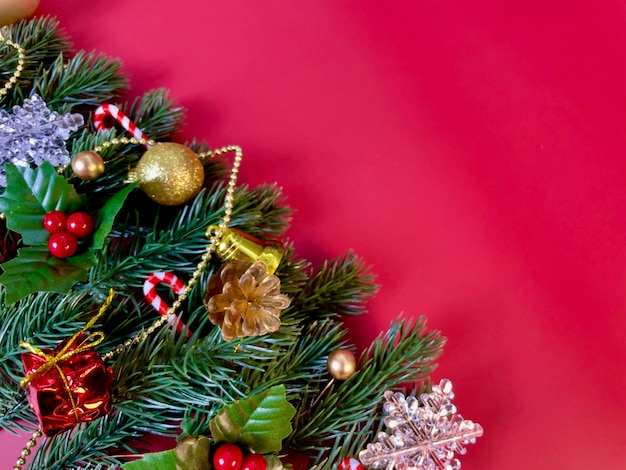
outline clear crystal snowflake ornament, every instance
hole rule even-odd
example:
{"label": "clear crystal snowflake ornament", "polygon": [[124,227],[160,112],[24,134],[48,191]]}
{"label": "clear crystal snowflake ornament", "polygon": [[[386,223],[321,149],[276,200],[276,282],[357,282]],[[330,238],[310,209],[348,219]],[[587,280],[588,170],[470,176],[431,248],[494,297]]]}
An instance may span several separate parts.
{"label": "clear crystal snowflake ornament", "polygon": [[40,165],[45,161],[50,162],[54,167],[69,163],[70,159],[65,143],[71,132],[75,131],[85,123],[81,114],[69,114],[62,115],[49,109],[41,97],[34,95],[30,98],[25,100],[23,106],[14,106],[11,114],[5,110],[0,110],[0,187],[6,187],[6,177],[4,165],[10,163],[21,166]]}
{"label": "clear crystal snowflake ornament", "polygon": [[378,441],[367,445],[366,449],[359,453],[360,462],[369,467],[403,470],[457,470],[461,468],[461,462],[455,457],[455,453],[462,455],[466,453],[466,444],[475,443],[477,437],[482,436],[483,431],[480,425],[464,419],[458,414],[455,406],[451,401],[454,397],[451,381],[445,379],[432,387],[432,392],[422,394],[417,398],[412,396],[406,397],[401,393],[386,391],[384,395],[386,402],[383,407],[387,416],[383,419],[388,431],[378,433]]}

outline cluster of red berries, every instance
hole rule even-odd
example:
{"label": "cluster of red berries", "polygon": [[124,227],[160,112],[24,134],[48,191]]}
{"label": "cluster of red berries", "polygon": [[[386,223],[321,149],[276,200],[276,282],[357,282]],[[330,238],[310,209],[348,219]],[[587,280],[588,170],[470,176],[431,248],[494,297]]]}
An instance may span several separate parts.
{"label": "cluster of red berries", "polygon": [[48,241],[48,248],[51,254],[58,258],[67,258],[75,254],[78,248],[78,239],[86,237],[92,233],[94,228],[94,221],[91,215],[85,212],[74,212],[68,216],[64,211],[54,210],[45,214],[43,221],[44,227],[51,235]]}
{"label": "cluster of red berries", "polygon": [[213,463],[216,470],[267,470],[267,464],[265,459],[262,455],[250,453],[244,456],[240,448],[234,444],[226,443],[219,446],[216,450],[213,457]]}

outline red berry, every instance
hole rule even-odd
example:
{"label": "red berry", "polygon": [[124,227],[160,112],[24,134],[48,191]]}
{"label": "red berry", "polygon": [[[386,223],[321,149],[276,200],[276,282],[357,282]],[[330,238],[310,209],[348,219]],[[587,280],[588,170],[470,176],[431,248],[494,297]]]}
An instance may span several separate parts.
{"label": "red berry", "polygon": [[51,254],[58,258],[67,258],[75,254],[78,248],[78,241],[74,235],[66,231],[63,231],[52,234],[48,241],[48,247]]}
{"label": "red berry", "polygon": [[258,454],[247,454],[243,460],[241,470],[267,470],[267,463],[265,459],[262,455]]}
{"label": "red berry", "polygon": [[213,458],[213,463],[216,470],[238,470],[241,468],[243,460],[243,455],[241,450],[235,445],[230,443],[226,443],[218,447]]}
{"label": "red berry", "polygon": [[84,212],[75,212],[70,215],[67,219],[66,227],[68,231],[74,235],[79,238],[83,238],[91,234],[93,230],[94,226],[94,221],[92,217],[88,213]]}
{"label": "red berry", "polygon": [[53,210],[45,214],[43,220],[44,229],[50,233],[54,233],[66,230],[66,222],[68,218],[67,214],[65,212],[57,210]]}

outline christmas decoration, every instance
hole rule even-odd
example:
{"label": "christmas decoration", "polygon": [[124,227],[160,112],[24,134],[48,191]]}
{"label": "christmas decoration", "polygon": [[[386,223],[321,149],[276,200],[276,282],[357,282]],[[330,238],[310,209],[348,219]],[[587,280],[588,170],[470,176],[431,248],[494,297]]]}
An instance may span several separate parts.
{"label": "christmas decoration", "polygon": [[48,241],[48,248],[51,254],[56,257],[61,259],[68,258],[74,255],[78,249],[78,241],[75,235],[67,231],[60,231],[51,235]]}
{"label": "christmas decoration", "polygon": [[[14,432],[27,425],[35,430],[16,463],[19,470],[44,429],[48,435],[32,456],[31,468],[122,468],[126,470],[210,470],[213,456],[226,443],[242,450],[241,468],[281,469],[285,466],[329,470],[370,443],[380,425],[379,396],[386,390],[403,391],[406,383],[426,383],[445,342],[438,331],[429,331],[422,317],[414,322],[397,320],[368,347],[355,356],[344,353],[355,350],[342,323],[343,316],[366,314],[366,302],[378,289],[366,264],[351,252],[315,267],[297,255],[293,245],[282,243],[292,213],[275,184],[251,188],[236,183],[243,152],[237,145],[213,149],[201,142],[169,144],[184,115],[163,90],[150,91],[131,102],[101,108],[134,135],[121,137],[119,129],[94,129],[101,103],[119,100],[126,82],[120,73],[120,63],[101,55],[73,52],[54,19],[38,18],[11,26],[0,40],[0,68],[10,74],[0,94],[0,132],[19,139],[13,143],[0,139],[6,150],[6,187],[0,196],[0,210],[19,243],[18,256],[1,264],[0,325],[4,361],[0,362],[0,427]],[[61,260],[49,253],[48,242],[56,233],[70,233],[68,221],[44,222],[52,211],[90,214],[94,227],[83,220],[70,226],[81,235],[76,253]],[[111,287],[117,291],[115,305],[100,318],[105,338],[75,335],[89,313],[104,301]],[[179,438],[177,447],[154,454],[138,448],[137,443],[146,433]],[[24,338],[38,346],[27,353],[28,395],[34,398],[32,409],[19,385],[25,375],[19,360]],[[39,380],[50,381],[52,398],[63,414],[51,412]],[[155,292],[161,281],[172,288],[174,298],[169,307]],[[169,324],[174,323],[188,334],[175,334]],[[80,372],[80,359],[93,371]],[[157,176],[155,189],[145,188]],[[141,296],[147,281],[146,301]]]}
{"label": "christmas decoration", "polygon": [[258,336],[273,332],[279,328],[281,311],[289,306],[289,298],[285,295],[280,293],[280,280],[276,276],[268,274],[266,265],[262,262],[256,262],[250,266],[247,262],[237,261],[223,266],[220,271],[219,278],[221,285],[209,285],[206,300],[206,306],[212,323],[220,326],[223,339],[230,341],[237,337]]}
{"label": "christmas decoration", "polygon": [[173,325],[177,332],[185,332],[186,336],[191,336],[192,332],[187,328],[176,314],[170,312],[170,307],[158,295],[156,291],[156,286],[160,283],[165,283],[171,286],[173,290],[176,294],[181,294],[185,289],[185,285],[178,277],[171,273],[167,272],[163,273],[154,273],[145,280],[143,287],[143,292],[146,299],[158,313],[167,317],[169,323]]}
{"label": "christmas decoration", "polygon": [[[211,444],[209,439],[205,436],[190,435],[180,438],[174,451],[176,459],[176,465],[184,469],[197,470],[211,470],[210,461],[210,448]],[[137,465],[141,465],[142,461],[138,461]],[[126,467],[131,468],[130,464]]]}
{"label": "christmas decoration", "polygon": [[88,335],[84,332],[92,327],[112,301],[112,291],[100,312],[89,321],[82,330],[57,346],[53,351],[37,348],[24,341],[20,345],[30,351],[22,354],[22,360],[26,376],[21,382],[22,386],[28,386],[28,400],[39,421],[42,432],[48,436],[52,436],[72,427],[77,423],[91,421],[110,412],[111,408],[110,386],[113,379],[113,371],[105,366],[101,358],[92,348],[100,343],[104,337],[103,332],[96,332]]}
{"label": "christmas decoration", "polygon": [[262,392],[225,406],[210,423],[211,434],[215,442],[228,442],[244,446],[250,451],[262,454],[276,452],[282,450],[281,441],[291,433],[292,429],[290,422],[297,410],[286,400],[286,392],[284,384],[270,388]]}
{"label": "christmas decoration", "polygon": [[84,238],[92,234],[94,227],[95,223],[93,217],[86,212],[78,211],[70,214],[67,220],[66,226],[67,230],[78,238]]}
{"label": "christmas decoration", "polygon": [[46,213],[43,219],[43,223],[45,230],[52,234],[59,232],[66,229],[67,220],[68,216],[65,212],[57,210],[53,210]]}
{"label": "christmas decoration", "polygon": [[189,201],[198,194],[204,182],[204,170],[197,154],[186,146],[174,143],[158,143],[146,152],[129,176],[129,181],[138,181],[140,187],[151,199],[160,204],[168,206],[177,206]]}
{"label": "christmas decoration", "polygon": [[14,42],[8,36],[8,32],[6,28],[1,28],[2,24],[0,22],[0,45],[5,44],[8,46],[13,48],[17,53],[17,64],[13,73],[11,76],[0,89],[0,98],[9,93],[9,92],[17,82],[21,75],[24,69],[25,59],[26,57],[25,52],[21,45]]}
{"label": "christmas decoration", "polygon": [[374,468],[400,469],[407,468],[432,469],[443,468],[452,470],[461,468],[461,462],[453,456],[456,453],[463,455],[466,451],[465,445],[472,443],[483,434],[481,426],[468,420],[463,420],[452,403],[454,396],[451,382],[445,378],[439,384],[432,387],[432,393],[423,393],[417,398],[412,396],[406,397],[400,392],[387,391],[384,395],[386,402],[383,409],[387,415],[384,420],[389,432],[379,432],[377,443],[367,445],[367,449],[360,453],[360,461]]}
{"label": "christmas decoration", "polygon": [[93,116],[93,125],[96,130],[103,130],[108,128],[105,122],[105,118],[108,116],[112,117],[117,122],[136,139],[141,140],[149,140],[148,136],[132,122],[130,118],[120,110],[117,106],[110,104],[104,104],[96,109]]}
{"label": "christmas decoration", "polygon": [[338,464],[337,467],[338,470],[363,470],[363,466],[361,465],[359,461],[352,457],[347,457]]}
{"label": "christmas decoration", "polygon": [[337,380],[345,380],[351,376],[356,370],[356,359],[353,353],[346,349],[337,349],[329,354],[327,361],[327,368],[332,377]]}
{"label": "christmas decoration", "polygon": [[265,459],[262,455],[258,454],[247,454],[243,459],[241,470],[267,470],[267,463]]}
{"label": "christmas decoration", "polygon": [[[248,261],[251,263],[258,261],[263,262],[267,267],[267,272],[273,275],[279,265],[284,253],[284,249],[280,244],[262,241],[238,230],[232,228],[225,231],[221,237],[219,243],[216,248],[216,252],[221,259],[225,261]],[[211,226],[210,231],[216,231],[219,227]]]}
{"label": "christmas decoration", "polygon": [[48,162],[55,166],[67,164],[70,160],[66,145],[71,133],[84,124],[83,117],[79,114],[69,113],[62,115],[55,111],[49,109],[41,98],[36,94],[30,98],[26,99],[22,105],[13,107],[12,114],[0,108],[0,186],[6,186],[5,163],[11,163],[19,166],[26,167],[32,164],[39,166],[44,162]]}
{"label": "christmas decoration", "polygon": [[235,444],[226,443],[219,446],[214,453],[213,463],[216,470],[238,470],[241,468],[243,461],[243,453]]}
{"label": "christmas decoration", "polygon": [[0,0],[0,27],[9,25],[21,19],[28,17],[34,13],[39,3],[39,0]]}
{"label": "christmas decoration", "polygon": [[73,157],[71,161],[71,167],[75,174],[81,179],[90,181],[99,178],[104,173],[105,165],[101,156],[96,151],[82,151]]}
{"label": "christmas decoration", "polygon": [[[44,162],[39,167],[31,168],[7,164],[5,168],[9,178],[6,190],[0,197],[0,209],[5,215],[8,228],[22,236],[23,247],[19,248],[17,257],[1,265],[3,272],[0,276],[0,283],[5,286],[5,301],[11,304],[27,295],[41,291],[56,292],[67,292],[78,282],[84,281],[88,276],[88,270],[96,263],[94,251],[102,248],[113,225],[115,217],[129,193],[133,189],[132,185],[124,187],[101,204],[95,215],[96,229],[88,244],[81,246],[79,251],[72,249],[73,243],[66,234],[59,240],[52,239],[43,222],[49,212],[58,210],[70,214],[78,211],[86,205],[86,198],[48,163]],[[57,247],[57,241],[59,249],[58,258],[51,253]]]}

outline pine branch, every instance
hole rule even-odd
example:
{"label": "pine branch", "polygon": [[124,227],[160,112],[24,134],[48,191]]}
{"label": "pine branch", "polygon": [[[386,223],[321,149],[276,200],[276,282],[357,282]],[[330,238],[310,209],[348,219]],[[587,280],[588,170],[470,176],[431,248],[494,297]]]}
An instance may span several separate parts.
{"label": "pine branch", "polygon": [[61,113],[74,112],[84,112],[114,98],[119,92],[127,86],[126,79],[119,74],[121,67],[121,62],[102,55],[81,51],[67,61],[64,55],[59,55],[57,59],[34,80],[33,91],[39,94],[50,107]]}
{"label": "pine branch", "polygon": [[355,423],[364,423],[376,419],[376,413],[381,395],[386,390],[400,386],[404,383],[423,379],[434,367],[433,360],[440,355],[444,340],[437,331],[426,333],[425,320],[421,318],[415,323],[401,321],[393,323],[387,333],[378,337],[367,351],[363,353],[357,372],[337,386],[320,401],[304,423],[298,423],[296,432],[290,438],[294,447],[310,451],[317,451],[317,460],[321,461],[328,449],[322,442],[333,442],[337,445],[347,445],[356,438],[363,445],[367,438],[367,434],[352,435],[344,430]]}
{"label": "pine branch", "polygon": [[298,308],[291,308],[284,313],[285,322],[293,321],[297,322],[328,318],[336,318],[342,315],[358,315],[366,312],[366,301],[374,295],[378,288],[374,282],[374,277],[364,265],[363,261],[349,251],[345,256],[334,260],[325,262],[319,270],[302,288],[300,292],[296,294],[292,304]]}
{"label": "pine branch", "polygon": [[[49,66],[60,54],[70,52],[71,45],[60,29],[58,21],[50,17],[43,17],[28,21],[21,21],[11,26],[8,35],[10,39],[24,48],[26,52],[26,57],[23,71],[17,83],[8,94],[3,97],[0,102],[3,106],[8,108],[23,102],[24,98],[29,97],[32,83],[42,70]],[[17,68],[18,54],[16,50],[6,45],[2,47],[0,58],[0,74],[3,81],[9,78]]]}
{"label": "pine branch", "polygon": [[152,139],[157,140],[162,140],[167,138],[178,129],[183,122],[184,116],[184,109],[180,107],[175,107],[173,102],[168,93],[165,89],[150,90],[141,97],[136,98],[130,106],[124,103],[121,107],[122,111],[147,135]]}

